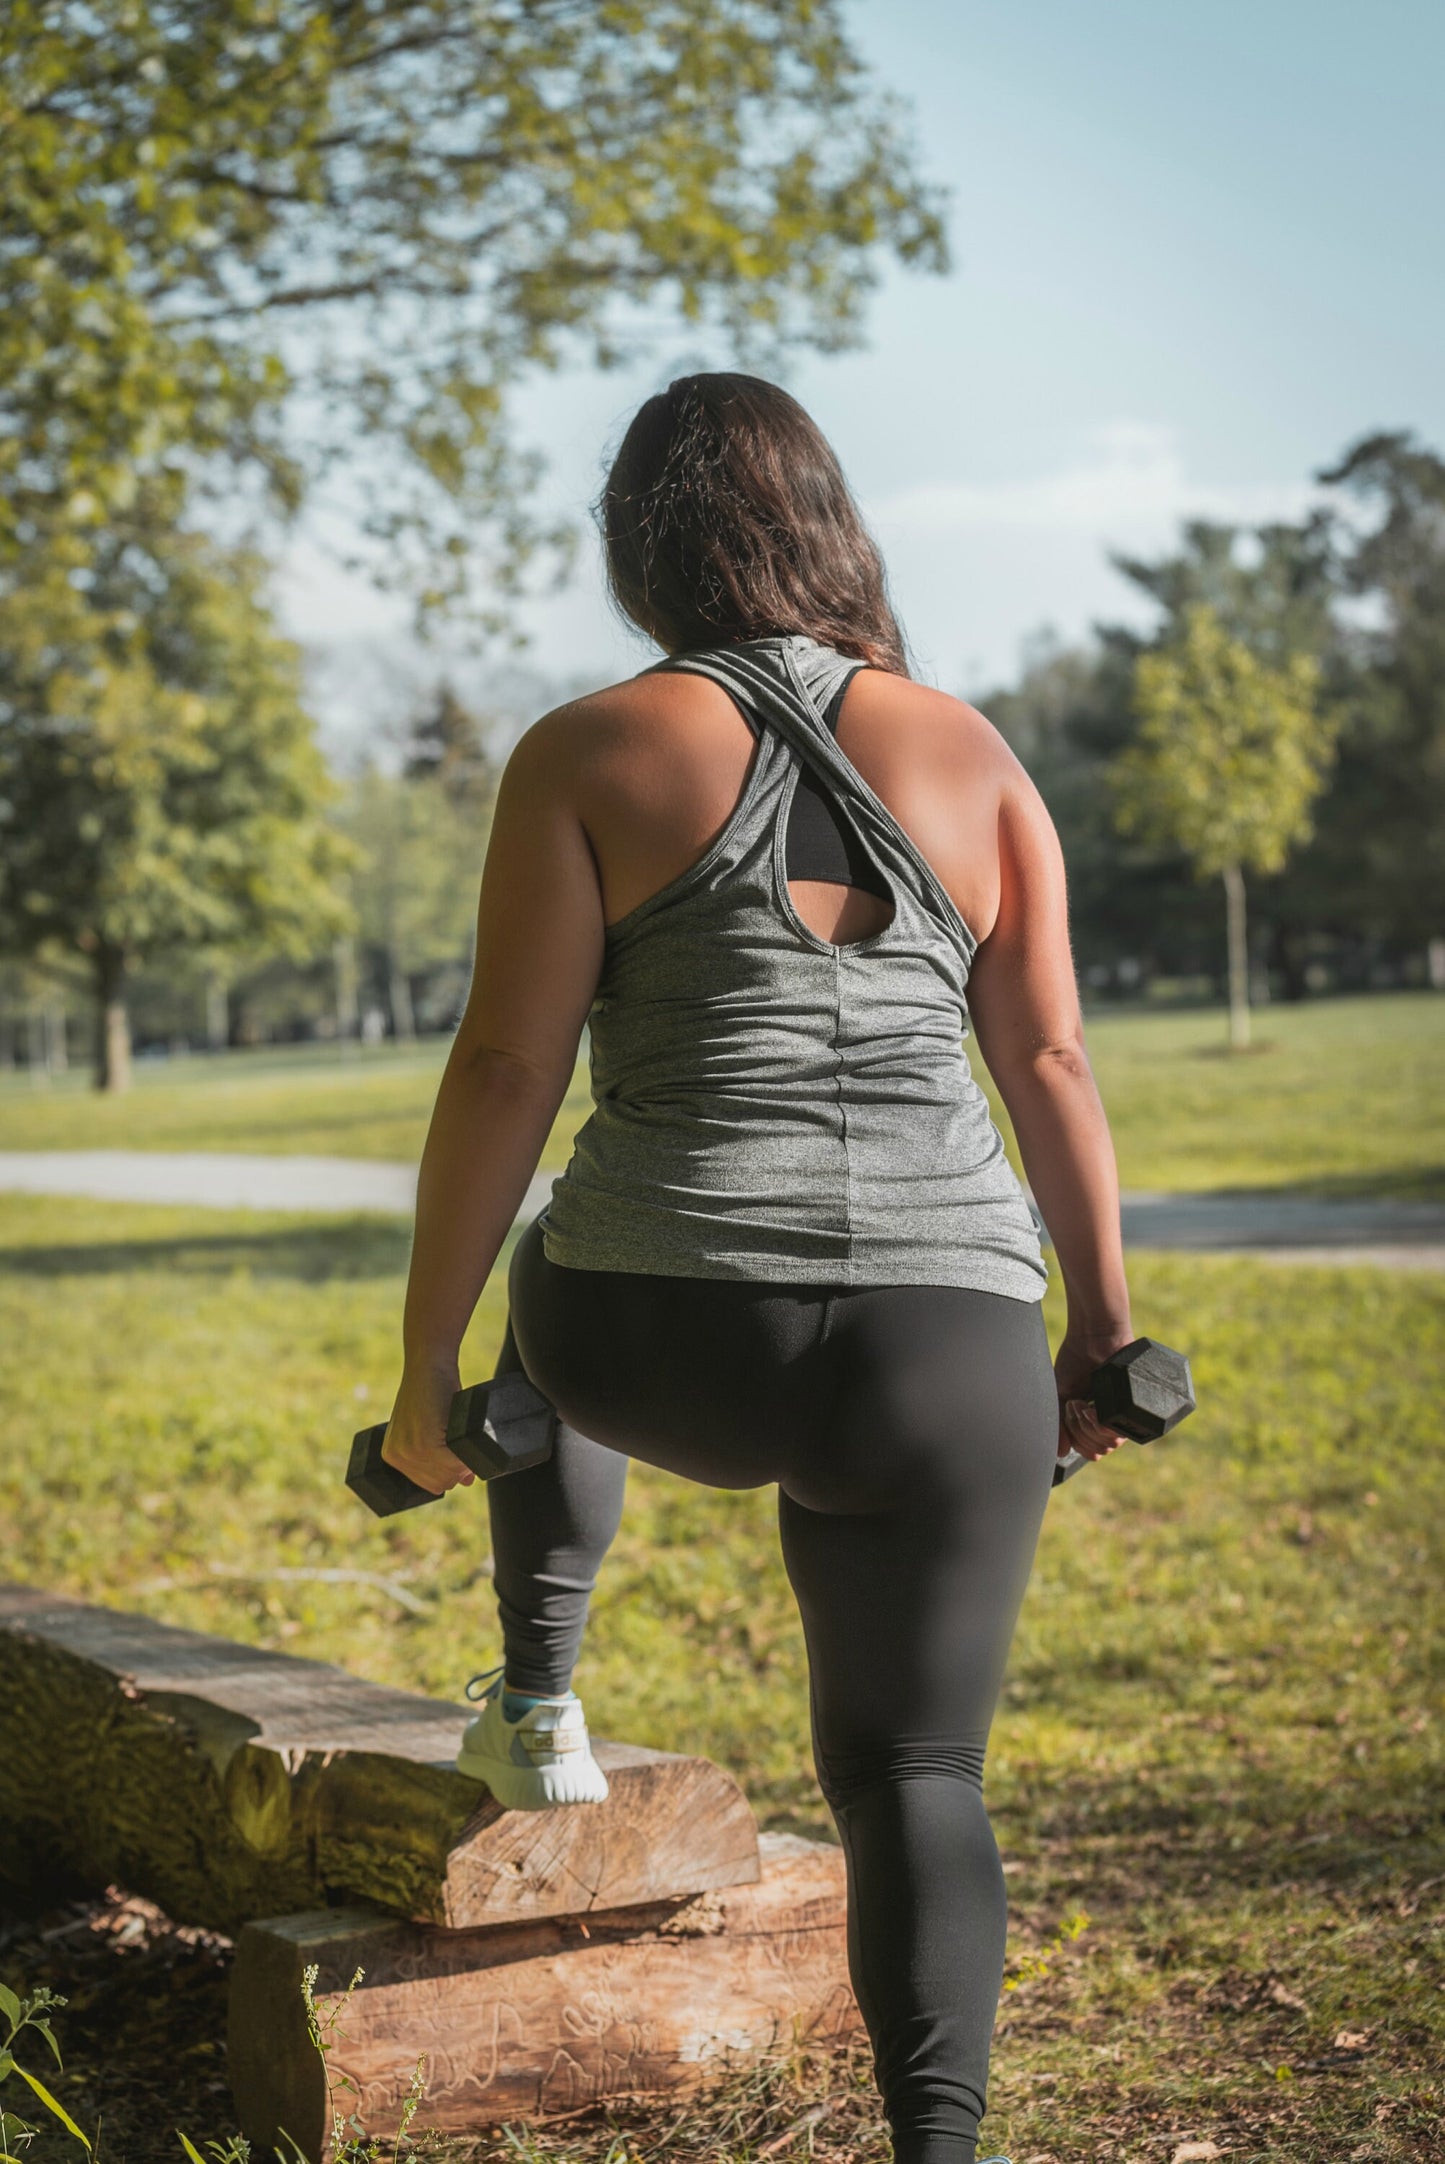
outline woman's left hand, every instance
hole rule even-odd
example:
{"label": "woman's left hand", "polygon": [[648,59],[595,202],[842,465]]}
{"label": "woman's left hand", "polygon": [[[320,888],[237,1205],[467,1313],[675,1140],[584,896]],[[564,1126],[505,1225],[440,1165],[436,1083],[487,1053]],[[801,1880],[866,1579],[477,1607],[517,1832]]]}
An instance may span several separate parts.
{"label": "woman's left hand", "polygon": [[406,1369],[381,1448],[383,1461],[423,1488],[440,1495],[457,1485],[471,1485],[476,1477],[447,1446],[445,1439],[452,1397],[460,1383],[455,1368],[418,1370]]}
{"label": "woman's left hand", "polygon": [[1060,1401],[1060,1419],[1057,1455],[1062,1458],[1074,1449],[1093,1461],[1116,1449],[1128,1437],[1100,1422],[1088,1394],[1095,1370],[1116,1351],[1131,1341],[1128,1331],[1087,1336],[1066,1334],[1054,1363],[1057,1390]]}

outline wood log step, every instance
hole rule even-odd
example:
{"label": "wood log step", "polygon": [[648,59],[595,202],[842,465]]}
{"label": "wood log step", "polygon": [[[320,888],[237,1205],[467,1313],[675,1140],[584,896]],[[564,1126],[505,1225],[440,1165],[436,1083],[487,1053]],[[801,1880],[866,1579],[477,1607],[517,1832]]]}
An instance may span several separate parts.
{"label": "wood log step", "polygon": [[308,2038],[300,1979],[307,1965],[317,1965],[316,1996],[323,2023],[339,2006],[358,1967],[364,1977],[340,2015],[328,2064],[334,2098],[376,2138],[394,2135],[421,2056],[424,2093],[413,2128],[475,2133],[506,2121],[529,2123],[618,2099],[694,2092],[731,2066],[802,2037],[836,2038],[861,2028],[846,1969],[844,1864],[840,1849],[791,1836],[764,1834],[760,1882],[654,1907],[466,1932],[440,1931],[356,1911],[334,1910],[253,1923],[241,1933],[231,1987],[228,2066],[241,2129],[266,2154],[285,2128],[313,2161],[324,2156],[328,2134],[327,2071]]}
{"label": "wood log step", "polygon": [[154,1900],[176,1919],[230,1932],[255,1917],[357,1901],[425,1922],[461,1929],[654,1902],[757,1880],[759,1866],[755,1820],[735,1779],[710,1761],[606,1742],[595,1745],[611,1786],[608,1802],[536,1812],[507,1811],[452,1764],[464,1724],[476,1709],[362,1681],[340,1669],[21,1588],[0,1586],[0,1882],[19,1895],[93,1893],[112,1881]]}

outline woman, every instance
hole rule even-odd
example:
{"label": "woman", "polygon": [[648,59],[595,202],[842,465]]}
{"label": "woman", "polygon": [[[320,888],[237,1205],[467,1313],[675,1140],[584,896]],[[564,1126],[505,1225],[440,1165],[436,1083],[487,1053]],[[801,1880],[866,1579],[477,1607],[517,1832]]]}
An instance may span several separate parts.
{"label": "woman", "polygon": [[[1005,1887],[980,1787],[989,1722],[1058,1453],[1104,1454],[1120,1441],[1080,1400],[1094,1366],[1131,1338],[1112,1144],[1082,1044],[1059,845],[1040,798],[996,731],[967,705],[911,681],[880,564],[829,445],[792,397],[755,377],[685,376],[641,408],[625,435],[600,503],[612,595],[667,657],[634,679],[556,710],[523,736],[502,779],[482,889],[475,979],[423,1155],[401,1381],[385,1457],[437,1492],[470,1478],[442,1441],[464,1327],[523,1200],[591,1018],[594,1111],[547,1208],[514,1250],[503,1371],[521,1366],[560,1412],[555,1456],[489,1490],[505,1654],[458,1760],[517,1807],[605,1796],[570,1679],[596,1569],[617,1527],[629,1455],[720,1487],[778,1483],[782,1543],[809,1650],[815,1764],[848,1864],[850,1966],[900,2164],[973,2164],[1004,1953]],[[1068,1291],[1067,1334],[1052,1364],[1039,1304],[1047,1278],[1037,1227],[962,1050],[969,1018],[1011,1117]]]}

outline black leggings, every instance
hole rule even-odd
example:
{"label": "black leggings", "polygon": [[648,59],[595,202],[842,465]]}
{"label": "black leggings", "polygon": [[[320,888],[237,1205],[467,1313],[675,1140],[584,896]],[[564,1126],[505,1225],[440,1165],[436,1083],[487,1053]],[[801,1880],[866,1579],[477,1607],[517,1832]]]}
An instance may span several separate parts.
{"label": "black leggings", "polygon": [[508,1684],[544,1695],[567,1689],[598,1567],[619,1525],[628,1456],[719,1488],[778,1484],[782,1552],[801,1614],[810,1664],[814,1764],[846,1853],[851,1981],[869,2034],[898,2164],[973,2164],[1003,1966],[1006,1916],[1004,1879],[981,1793],[985,1748],[1001,1675],[1050,1488],[1058,1428],[1057,1397],[1040,1305],[963,1288],[891,1286],[844,1290],[569,1269],[547,1262],[536,1223],[520,1238],[510,1269],[511,1320],[498,1372],[521,1366],[562,1416],[551,1461],[491,1484],[489,1497]]}

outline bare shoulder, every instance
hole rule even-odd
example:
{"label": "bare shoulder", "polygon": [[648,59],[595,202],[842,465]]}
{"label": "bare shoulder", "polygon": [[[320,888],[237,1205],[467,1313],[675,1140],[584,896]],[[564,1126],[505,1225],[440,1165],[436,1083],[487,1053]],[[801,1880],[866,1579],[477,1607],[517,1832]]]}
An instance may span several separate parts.
{"label": "bare shoulder", "polygon": [[582,807],[621,791],[633,797],[650,776],[678,778],[678,769],[750,741],[747,727],[724,689],[693,672],[646,672],[573,699],[544,714],[519,740],[508,764],[532,786],[566,794]]}
{"label": "bare shoulder", "polygon": [[861,673],[848,694],[840,736],[847,730],[850,754],[885,767],[897,761],[939,777],[966,781],[973,787],[995,779],[1001,788],[1024,772],[1005,739],[984,714],[963,699],[914,680],[871,669]]}

